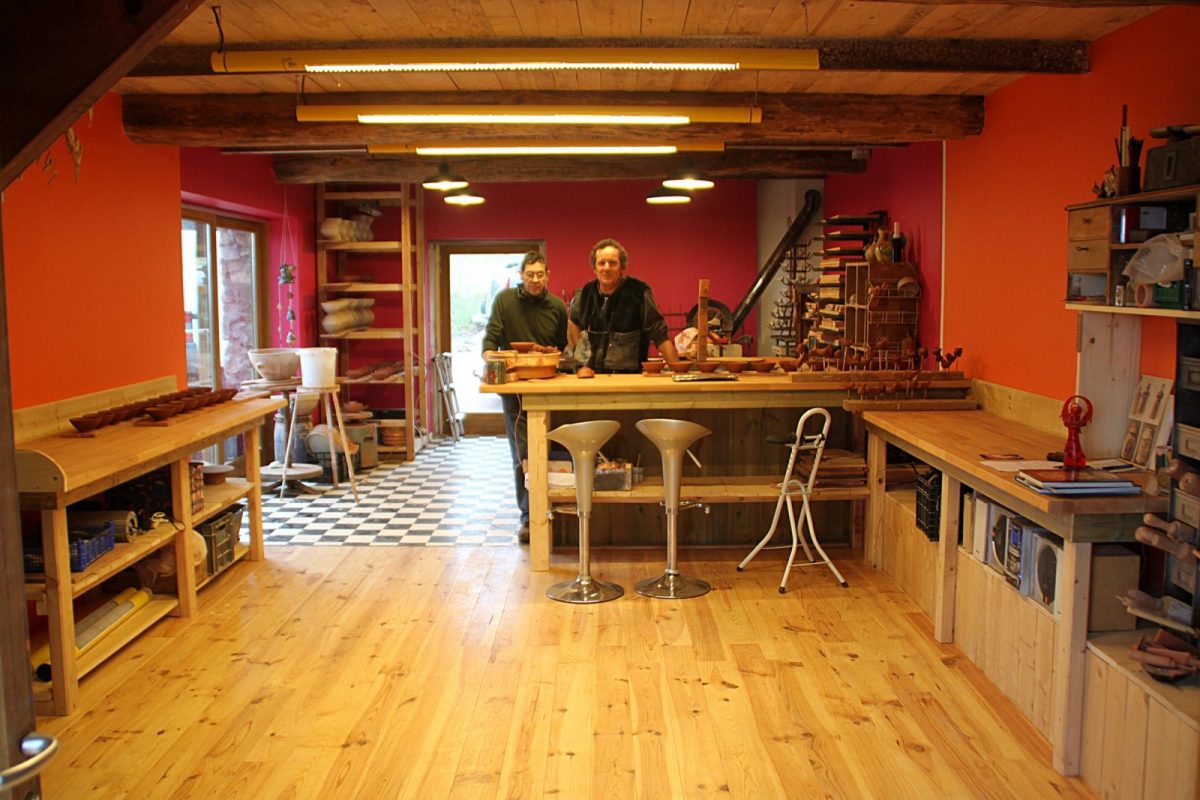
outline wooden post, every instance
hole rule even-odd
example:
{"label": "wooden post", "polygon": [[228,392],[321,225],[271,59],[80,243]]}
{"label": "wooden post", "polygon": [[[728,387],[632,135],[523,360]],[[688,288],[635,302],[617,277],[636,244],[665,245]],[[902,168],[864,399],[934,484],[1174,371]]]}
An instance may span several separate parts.
{"label": "wooden post", "polygon": [[866,533],[864,545],[864,559],[870,567],[877,570],[881,568],[881,560],[883,528],[883,513],[886,488],[887,467],[886,460],[886,440],[881,432],[870,431],[867,440],[867,471],[870,493],[868,503]]}
{"label": "wooden post", "polygon": [[699,293],[696,322],[697,334],[697,353],[696,360],[702,362],[707,360],[708,312],[709,279],[699,279]]}
{"label": "wooden post", "polygon": [[1092,544],[1066,541],[1064,545],[1060,577],[1061,620],[1057,638],[1054,677],[1052,692],[1053,715],[1051,728],[1052,760],[1054,768],[1062,775],[1079,775],[1082,738],[1089,596]]}
{"label": "wooden post", "polygon": [[530,515],[530,562],[532,571],[545,571],[549,569],[551,546],[551,535],[548,517],[549,506],[548,493],[548,412],[543,410],[527,410],[528,491]]}
{"label": "wooden post", "polygon": [[940,534],[937,553],[937,569],[934,591],[934,639],[942,643],[954,642],[954,628],[957,564],[957,534],[960,522],[961,482],[947,473],[942,473],[940,508]]}

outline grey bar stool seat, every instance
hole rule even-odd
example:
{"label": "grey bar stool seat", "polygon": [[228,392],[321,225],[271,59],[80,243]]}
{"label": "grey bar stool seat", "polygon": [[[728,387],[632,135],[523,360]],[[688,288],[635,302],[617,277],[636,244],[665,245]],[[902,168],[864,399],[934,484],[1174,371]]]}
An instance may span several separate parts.
{"label": "grey bar stool seat", "polygon": [[664,502],[667,518],[667,559],[665,573],[660,577],[644,579],[635,585],[635,591],[641,595],[661,599],[682,599],[702,596],[711,590],[711,585],[702,580],[680,575],[677,565],[678,516],[681,506],[682,461],[684,453],[696,440],[711,434],[711,430],[694,422],[672,419],[646,419],[636,422],[637,429],[655,444],[661,453],[663,473]]}
{"label": "grey bar stool seat", "polygon": [[625,590],[617,584],[595,580],[590,574],[590,545],[589,536],[596,453],[620,428],[620,423],[613,420],[595,420],[563,425],[549,432],[546,437],[566,447],[571,454],[574,467],[576,495],[576,512],[579,522],[579,571],[576,579],[553,584],[546,593],[550,599],[568,603],[585,604],[605,602],[622,596]]}
{"label": "grey bar stool seat", "polygon": [[[795,560],[798,545],[803,547],[807,561],[800,566],[823,564],[829,568],[841,586],[846,587],[847,583],[818,541],[813,523],[810,499],[820,466],[831,423],[831,416],[825,408],[811,408],[801,416],[793,434],[785,436],[768,436],[766,441],[790,445],[790,454],[770,528],[759,542],[736,568],[741,572],[773,538],[778,526],[782,510],[786,506],[791,535],[790,552],[779,587],[780,594],[786,592],[786,585]],[[802,480],[793,477],[801,451],[812,453],[812,463],[807,477]],[[798,495],[801,499],[800,515],[796,514],[793,505],[793,497]],[[810,539],[821,560],[815,559],[805,538]],[[819,426],[813,433],[805,431],[811,419]]]}

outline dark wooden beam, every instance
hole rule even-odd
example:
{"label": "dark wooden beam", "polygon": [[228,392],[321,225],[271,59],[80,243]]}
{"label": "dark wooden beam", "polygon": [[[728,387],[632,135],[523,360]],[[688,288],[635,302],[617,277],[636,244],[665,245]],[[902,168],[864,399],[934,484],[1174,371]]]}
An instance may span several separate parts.
{"label": "dark wooden beam", "polygon": [[[262,146],[327,146],[525,138],[589,139],[599,141],[713,141],[795,145],[902,144],[911,142],[959,139],[982,132],[984,114],[982,98],[957,96],[911,96],[893,104],[873,95],[760,95],[684,93],[625,93],[619,99],[624,104],[727,105],[760,106],[763,122],[755,125],[699,124],[652,130],[630,126],[542,126],[534,131],[514,131],[514,126],[425,125],[409,126],[365,125],[354,123],[296,123],[294,97],[281,95],[126,95],[124,105],[124,124],[127,135],[135,142],[187,146],[247,147]],[[519,107],[556,103],[611,105],[618,96],[600,92],[492,92],[447,94],[409,93],[393,95],[321,96],[322,103],[460,103],[501,104]]]}
{"label": "dark wooden beam", "polygon": [[19,3],[20,12],[11,10],[15,3],[7,3],[0,30],[0,154],[0,189],[6,186],[45,149],[197,7],[202,0],[97,0],[85,4],[60,0]]}
{"label": "dark wooden beam", "polygon": [[[914,39],[908,38],[856,39],[733,37],[688,37],[684,39],[541,39],[453,40],[437,42],[439,47],[663,47],[727,47],[817,48],[822,71],[872,71],[893,72],[922,71],[948,73],[1031,73],[1078,74],[1088,71],[1087,42],[1022,39],[1018,40]],[[134,77],[214,76],[210,64],[213,46],[162,46],[129,73]],[[254,42],[236,47],[240,51],[275,50],[315,50],[329,47],[329,42]],[[346,43],[338,49],[398,49],[430,47],[429,41],[388,41]],[[232,83],[240,79],[235,75],[220,75]]]}
{"label": "dark wooden beam", "polygon": [[[700,167],[714,178],[774,179],[822,177],[830,172],[855,173],[865,171],[868,160],[848,151],[818,151],[792,152],[747,150],[715,154],[699,153],[674,156],[637,157],[525,157],[457,158],[452,160],[454,171],[475,182],[565,181],[661,178],[674,169],[686,166]],[[366,182],[419,182],[437,171],[438,160],[411,155],[397,156],[338,155],[318,156],[286,155],[274,157],[275,177],[281,183]]]}
{"label": "dark wooden beam", "polygon": [[[1182,0],[1178,2],[1164,2],[1160,0],[967,0],[974,5],[1001,5],[1013,7],[1109,8],[1114,7],[1156,7],[1166,5],[1200,5],[1200,0]],[[965,0],[872,0],[881,3],[902,3],[908,5],[942,6],[947,5],[963,5]]]}

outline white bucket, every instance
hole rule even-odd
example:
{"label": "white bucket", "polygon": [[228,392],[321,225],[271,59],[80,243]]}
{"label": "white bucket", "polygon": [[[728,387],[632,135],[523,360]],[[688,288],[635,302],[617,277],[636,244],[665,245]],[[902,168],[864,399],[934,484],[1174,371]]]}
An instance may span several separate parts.
{"label": "white bucket", "polygon": [[336,372],[337,348],[312,347],[299,349],[301,379],[304,387],[331,387],[336,385]]}

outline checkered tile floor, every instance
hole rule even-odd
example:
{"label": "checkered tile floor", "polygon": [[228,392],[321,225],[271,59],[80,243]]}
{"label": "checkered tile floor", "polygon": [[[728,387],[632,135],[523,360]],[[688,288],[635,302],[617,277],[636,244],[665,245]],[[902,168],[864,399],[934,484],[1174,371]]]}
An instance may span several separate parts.
{"label": "checkered tile floor", "polygon": [[266,545],[472,546],[515,546],[520,517],[515,503],[508,441],[503,437],[464,437],[456,443],[447,438],[423,449],[413,462],[386,462],[358,477],[360,501],[356,503],[348,483],[319,495],[279,498],[277,493],[264,494],[263,524]]}

